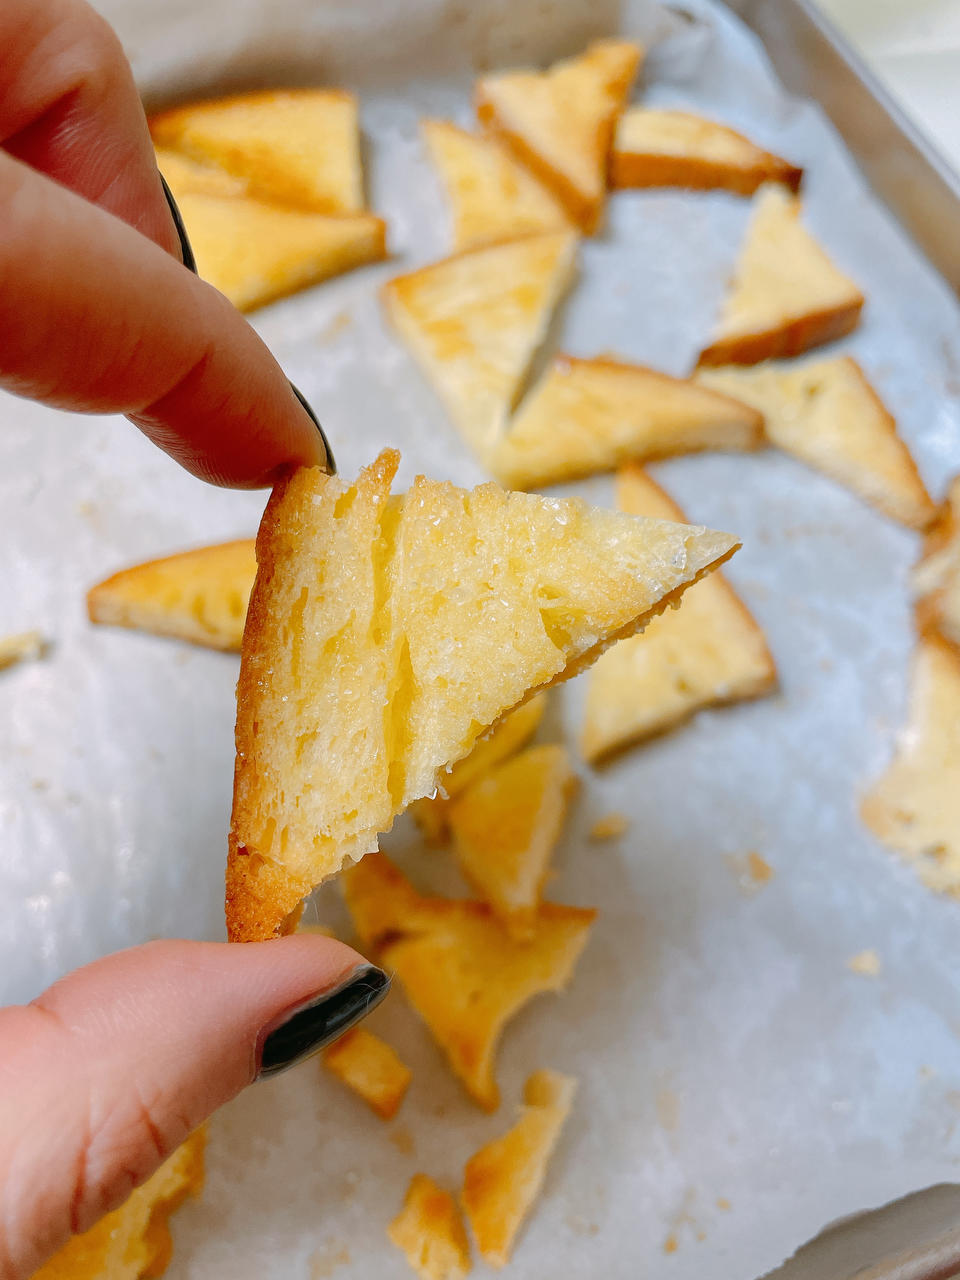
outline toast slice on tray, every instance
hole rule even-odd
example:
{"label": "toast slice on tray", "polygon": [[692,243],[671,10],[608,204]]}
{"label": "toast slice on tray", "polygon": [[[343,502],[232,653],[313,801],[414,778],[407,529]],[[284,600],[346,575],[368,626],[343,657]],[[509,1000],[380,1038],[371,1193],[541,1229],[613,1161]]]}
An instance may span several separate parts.
{"label": "toast slice on tray", "polygon": [[850,333],[858,324],[865,298],[857,286],[837,268],[801,222],[802,203],[778,184],[766,184],[757,194],[733,282],[712,342],[699,356],[699,365],[754,364],[770,358],[796,355]]}
{"label": "toast slice on tray", "polygon": [[572,220],[559,200],[496,139],[472,134],[447,121],[428,119],[420,124],[432,161],[445,187],[453,221],[453,252],[461,252],[484,245],[572,227]]}
{"label": "toast slice on tray", "polygon": [[596,228],[602,213],[607,193],[607,166],[615,127],[644,56],[641,46],[620,40],[602,40],[591,44],[583,54],[558,62],[546,71],[519,70],[483,76],[476,85],[477,114],[481,122],[508,145],[512,152],[555,192],[577,224],[588,234]]}
{"label": "toast slice on tray", "polygon": [[675,378],[644,367],[605,359],[583,360],[564,356],[556,360],[523,402],[510,427],[490,456],[491,469],[503,485],[520,490],[538,487],[610,470],[630,460],[644,460],[708,449],[752,450],[762,442],[762,417],[756,410],[726,394],[711,392],[689,380]]}
{"label": "toast slice on tray", "polygon": [[[775,689],[777,670],[761,629],[722,573],[717,573],[684,594],[680,609],[655,618],[643,633],[621,642],[602,655],[589,675],[581,747],[585,758],[594,763],[684,721],[701,708],[759,697]],[[641,468],[632,466],[619,473],[617,484],[618,505],[624,511],[653,518],[683,521],[685,514]]]}
{"label": "toast slice on tray", "polygon": [[382,295],[388,316],[440,396],[461,435],[481,461],[485,461],[502,432],[522,388],[529,366],[545,337],[556,306],[572,281],[578,240],[574,232],[560,231],[459,254],[387,282]]}
{"label": "toast slice on tray", "polygon": [[423,1280],[462,1280],[471,1270],[470,1247],[461,1216],[453,1196],[428,1176],[418,1172],[410,1181],[401,1210],[388,1226],[388,1236],[392,1243],[403,1252],[412,1270]]}
{"label": "toast slice on tray", "polygon": [[915,529],[926,528],[936,511],[907,446],[897,432],[896,423],[855,360],[847,356],[801,363],[772,364],[751,368],[702,369],[696,376],[703,385],[736,397],[757,409],[763,415],[766,435],[773,444],[849,488],[891,518]]}
{"label": "toast slice on tray", "polygon": [[698,579],[729,557],[739,544],[729,535],[591,508],[579,501],[507,493],[492,483],[469,492],[419,477],[405,495],[389,494],[400,456],[389,449],[353,483],[303,468],[277,486],[268,504],[257,540],[258,573],[248,611],[238,689],[237,758],[227,876],[227,921],[230,938],[245,940],[274,936],[305,895],[344,864],[376,849],[378,837],[414,799],[433,793],[448,766],[469,753],[481,734],[537,689],[567,678],[594,661],[610,643],[636,631]]}
{"label": "toast slice on tray", "polygon": [[938,635],[953,646],[960,656],[960,475],[952,481],[947,497],[927,535],[922,556],[914,571],[913,582],[917,626],[920,633]]}
{"label": "toast slice on tray", "polygon": [[168,148],[156,147],[155,152],[157,164],[178,203],[187,194],[200,194],[226,197],[247,195],[249,182],[213,165],[200,163],[181,153]]}
{"label": "toast slice on tray", "polygon": [[721,189],[745,196],[752,195],[765,182],[778,182],[795,193],[800,187],[803,170],[778,156],[761,148],[733,129],[703,117],[683,111],[646,108],[637,106],[626,109],[617,124],[611,156],[610,181],[613,188],[678,187],[693,190]]}

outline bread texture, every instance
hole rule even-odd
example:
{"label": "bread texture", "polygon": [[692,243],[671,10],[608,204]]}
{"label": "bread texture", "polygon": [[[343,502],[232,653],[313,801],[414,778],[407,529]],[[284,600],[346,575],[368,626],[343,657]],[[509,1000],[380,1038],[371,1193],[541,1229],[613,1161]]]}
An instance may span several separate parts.
{"label": "bread texture", "polygon": [[456,1203],[452,1195],[426,1175],[417,1173],[410,1182],[401,1211],[388,1226],[388,1237],[405,1255],[410,1266],[422,1280],[460,1280],[468,1274],[471,1268],[469,1241]]}
{"label": "bread texture", "polygon": [[431,159],[445,188],[452,215],[454,253],[486,245],[572,227],[572,220],[559,200],[495,138],[474,135],[445,120],[425,120],[420,125]]}
{"label": "bread texture", "polygon": [[93,623],[125,627],[184,640],[207,647],[239,652],[250,593],[256,573],[255,540],[249,539],[199,548],[122,570],[90,589],[87,595],[88,614]]}
{"label": "bread texture", "polygon": [[735,130],[709,119],[683,111],[657,109],[634,106],[621,115],[616,129],[610,164],[610,184],[615,188],[677,187],[693,190],[719,189],[750,197],[765,182],[778,182],[795,194],[802,180],[803,170],[778,156],[759,147]]}
{"label": "bread texture", "polygon": [[525,69],[484,76],[476,84],[477,117],[492,133],[501,138],[519,160],[552,189],[581,228],[588,233],[595,230],[601,218],[607,191],[607,168],[615,127],[645,54],[642,47],[624,40],[602,40],[592,43],[583,54],[556,63],[546,71]]}
{"label": "bread texture", "polygon": [[858,325],[865,298],[857,286],[835,266],[801,221],[802,203],[778,184],[765,184],[758,192],[734,277],[714,338],[698,359],[701,365],[754,364],[772,358],[794,356],[850,333]]}
{"label": "bread texture", "polygon": [[509,488],[531,489],[614,469],[630,460],[643,460],[708,449],[750,450],[762,443],[762,417],[755,409],[729,396],[640,366],[604,359],[588,360],[563,357],[556,360],[520,406],[511,426],[491,455],[490,466],[499,481]]}
{"label": "bread texture", "polygon": [[303,89],[254,92],[183,105],[152,116],[149,125],[156,146],[180,151],[197,162],[216,166],[245,182],[251,195],[269,201],[331,215],[358,213],[364,208],[363,184],[356,99],[349,92],[327,89]]}
{"label": "bread texture", "polygon": [[765,434],[773,444],[849,488],[891,518],[915,529],[924,529],[935,516],[935,508],[907,446],[898,433],[896,423],[857,363],[847,356],[799,363],[768,363],[753,369],[703,369],[696,376],[705,386],[740,398],[763,414]]}
{"label": "bread texture", "polygon": [[388,282],[381,293],[387,315],[430,381],[467,444],[484,463],[503,431],[522,389],[530,364],[545,338],[556,307],[573,280],[578,239],[574,232],[560,231],[459,254]]}
{"label": "bread texture", "polygon": [[[642,634],[626,639],[603,654],[589,674],[581,746],[585,759],[595,763],[643,740],[673,728],[704,707],[759,697],[774,689],[778,673],[760,627],[722,574],[716,573],[686,593],[679,609],[655,618]],[[618,475],[617,494],[619,508],[637,515],[682,521],[685,514],[640,467],[629,467]]]}
{"label": "bread texture", "polygon": [[394,1117],[402,1102],[411,1081],[412,1073],[392,1047],[370,1031],[362,1027],[355,1027],[345,1033],[323,1053],[324,1066],[343,1083],[353,1090],[381,1119],[388,1120]]}
{"label": "bread texture", "polygon": [[571,1109],[577,1085],[576,1079],[542,1068],[530,1076],[526,1082],[520,1118],[506,1134],[482,1147],[466,1163],[461,1200],[480,1254],[492,1267],[503,1267],[509,1262],[516,1236],[542,1190],[549,1162]]}
{"label": "bread texture", "polygon": [[960,475],[952,481],[946,498],[928,532],[921,558],[914,570],[913,583],[917,627],[921,634],[938,636],[951,645],[960,657]]}
{"label": "bread texture", "polygon": [[469,753],[480,735],[537,689],[567,678],[594,661],[611,642],[635,631],[736,550],[738,543],[729,535],[593,509],[578,500],[561,501],[504,491],[492,483],[469,492],[419,477],[406,495],[389,495],[400,455],[388,449],[352,483],[303,468],[276,487],[265,512],[257,543],[258,573],[248,612],[238,688],[237,759],[227,875],[227,921],[230,938],[248,940],[273,936],[303,897],[343,864],[377,848],[377,838],[414,799],[433,793],[447,767]]}

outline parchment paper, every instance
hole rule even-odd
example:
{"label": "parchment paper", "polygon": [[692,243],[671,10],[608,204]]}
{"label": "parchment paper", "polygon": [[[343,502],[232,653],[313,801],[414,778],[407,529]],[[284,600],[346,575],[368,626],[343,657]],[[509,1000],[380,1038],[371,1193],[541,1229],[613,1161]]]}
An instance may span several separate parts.
{"label": "parchment paper", "polygon": [[[206,1192],[177,1216],[171,1279],[408,1275],[383,1233],[413,1172],[423,1169],[456,1188],[466,1156],[509,1124],[525,1074],[542,1064],[578,1075],[582,1089],[539,1205],[517,1248],[511,1275],[743,1280],[775,1265],[828,1220],[958,1174],[960,1101],[959,904],[933,897],[857,821],[857,795],[885,764],[904,708],[910,633],[907,576],[918,542],[832,483],[773,452],[672,460],[654,471],[693,518],[743,536],[729,574],[763,624],[781,669],[782,692],[759,703],[710,713],[585,780],[549,891],[556,900],[600,907],[598,923],[567,997],[543,997],[510,1027],[499,1060],[504,1103],[498,1116],[482,1117],[465,1099],[399,993],[372,1020],[415,1069],[413,1088],[395,1124],[386,1127],[314,1063],[248,1093],[213,1122]],[[752,39],[708,0],[687,0],[688,22],[643,4],[363,0],[100,1],[121,32],[149,101],[240,84],[336,80],[361,88],[372,205],[388,218],[394,259],[262,310],[253,322],[321,414],[346,475],[389,442],[403,447],[403,483],[419,469],[468,484],[483,478],[377,308],[379,283],[447,250],[446,210],[415,133],[418,116],[438,113],[468,122],[470,68],[576,51],[589,36],[616,30],[661,39],[646,72],[644,98],[712,113],[807,167],[808,222],[870,299],[861,331],[844,343],[875,379],[937,496],[960,463],[960,327],[956,303],[870,196],[819,112],[782,94]],[[264,495],[216,492],[187,477],[121,420],[73,418],[5,397],[0,431],[1,633],[40,626],[54,643],[48,659],[0,675],[0,997],[25,1000],[65,970],[104,952],[158,935],[222,937],[222,880],[231,775],[235,658],[86,623],[84,589],[119,566],[195,544],[254,532]],[[557,345],[580,356],[608,352],[685,373],[710,329],[744,226],[749,203],[730,196],[618,193],[604,235],[583,247],[581,278],[558,326]],[[423,884],[456,885],[442,855],[421,856],[404,820],[384,843]],[[582,687],[556,695],[544,737],[577,732]],[[617,843],[590,845],[587,828],[610,809],[630,814],[630,831]],[[776,872],[766,888],[746,893],[738,860],[758,850]],[[883,963],[875,980],[849,972],[846,959],[871,946]],[[318,915],[342,924],[336,891],[323,892]],[[575,487],[596,502],[613,502],[609,480]]]}

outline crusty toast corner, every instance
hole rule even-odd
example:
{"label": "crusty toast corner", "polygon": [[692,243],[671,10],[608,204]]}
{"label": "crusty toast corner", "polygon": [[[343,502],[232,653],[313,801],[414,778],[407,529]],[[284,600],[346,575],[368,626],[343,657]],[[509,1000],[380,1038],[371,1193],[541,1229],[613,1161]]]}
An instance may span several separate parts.
{"label": "crusty toast corner", "polygon": [[751,333],[717,339],[705,348],[698,357],[697,367],[714,367],[726,365],[755,365],[767,360],[794,357],[817,347],[831,343],[853,332],[858,326],[865,299],[862,295],[843,304],[808,313],[789,322]]}

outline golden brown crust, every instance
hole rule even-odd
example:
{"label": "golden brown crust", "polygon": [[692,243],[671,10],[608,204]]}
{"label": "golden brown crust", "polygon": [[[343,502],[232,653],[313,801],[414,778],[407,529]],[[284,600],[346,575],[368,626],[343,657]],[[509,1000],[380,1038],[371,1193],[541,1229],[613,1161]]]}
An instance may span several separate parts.
{"label": "golden brown crust", "polygon": [[690,190],[723,190],[750,197],[766,182],[777,182],[797,194],[802,183],[803,169],[769,153],[763,161],[747,167],[697,158],[638,152],[623,152],[615,150],[611,153],[610,184],[613,189],[631,189],[674,187]]}
{"label": "golden brown crust", "polygon": [[[152,138],[161,145],[166,145],[164,140],[170,137],[173,127],[178,128],[181,120],[188,118],[199,107],[213,106],[225,109],[235,105],[260,106],[267,107],[274,104],[278,98],[288,97],[292,94],[318,92],[313,88],[307,87],[303,89],[267,89],[192,100],[151,114],[147,122]],[[336,88],[324,88],[321,92],[326,99],[354,102],[356,96],[347,90]]]}
{"label": "golden brown crust", "polygon": [[701,352],[697,362],[698,366],[751,365],[770,359],[797,356],[810,349],[836,340],[850,333],[857,327],[865,300],[862,295],[855,300],[840,306],[810,313],[772,329],[718,340]]}
{"label": "golden brown crust", "polygon": [[960,631],[951,626],[948,611],[948,597],[954,576],[960,577],[960,476],[953,481],[950,493],[938,509],[927,530],[922,553],[916,569],[921,570],[932,559],[948,552],[951,547],[956,547],[956,566],[952,572],[946,571],[946,581],[942,575],[938,584],[918,595],[914,604],[914,621],[919,635],[925,638],[942,641],[960,657]]}

